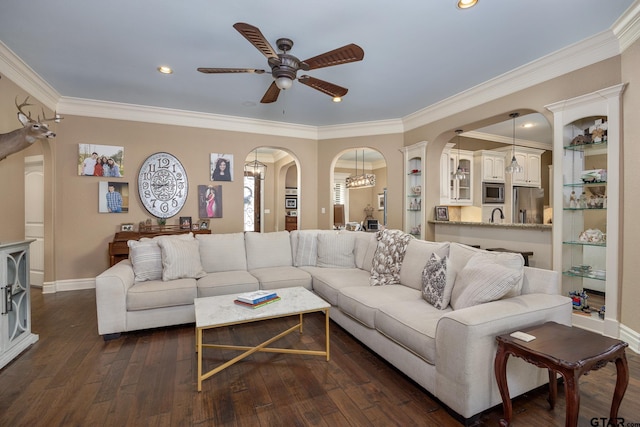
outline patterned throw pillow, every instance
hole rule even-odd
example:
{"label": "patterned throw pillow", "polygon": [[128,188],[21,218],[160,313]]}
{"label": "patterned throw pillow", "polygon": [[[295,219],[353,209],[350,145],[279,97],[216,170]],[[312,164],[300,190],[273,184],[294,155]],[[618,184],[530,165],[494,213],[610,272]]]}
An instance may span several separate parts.
{"label": "patterned throw pillow", "polygon": [[400,230],[389,230],[385,229],[377,232],[376,235],[378,242],[373,261],[370,279],[370,285],[375,286],[379,286],[393,284],[400,284],[400,269],[408,243],[414,237],[409,234],[405,233]]}
{"label": "patterned throw pillow", "polygon": [[422,273],[422,295],[425,300],[436,308],[441,310],[446,308],[449,304],[453,287],[453,281],[448,278],[448,265],[449,261],[447,256],[441,257],[434,252],[426,264]]}

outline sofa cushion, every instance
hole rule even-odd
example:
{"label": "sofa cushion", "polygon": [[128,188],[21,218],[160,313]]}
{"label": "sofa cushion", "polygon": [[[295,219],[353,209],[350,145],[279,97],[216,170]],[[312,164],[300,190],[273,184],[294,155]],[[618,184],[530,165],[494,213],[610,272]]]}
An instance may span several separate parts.
{"label": "sofa cushion", "polygon": [[292,238],[294,235],[296,239],[296,244],[291,247],[295,247],[294,266],[298,267],[309,266],[315,266],[317,261],[317,250],[318,242],[317,238],[318,234],[318,230],[311,230],[297,231],[297,229],[295,235],[292,232]]}
{"label": "sofa cushion", "polygon": [[199,249],[199,241],[195,239],[185,240],[168,237],[159,237],[158,242],[162,252],[162,263],[163,267],[162,280],[167,281],[184,278],[199,278],[206,274],[201,265]]}
{"label": "sofa cushion", "polygon": [[441,310],[446,308],[449,304],[454,284],[450,271],[449,260],[447,256],[441,258],[438,254],[433,253],[424,268],[422,275],[422,295],[425,300],[436,308]]}
{"label": "sofa cushion", "polygon": [[342,233],[349,233],[355,236],[354,254],[356,267],[370,272],[375,251],[377,244],[376,233],[365,232],[339,231]]}
{"label": "sofa cushion", "polygon": [[209,273],[227,271],[238,271],[247,270],[244,233],[226,233],[224,234],[198,234],[195,238],[199,241],[200,247],[200,255],[201,263],[205,272]]}
{"label": "sofa cushion", "polygon": [[254,269],[250,270],[250,273],[257,278],[260,284],[260,289],[266,290],[299,286],[312,290],[312,282],[311,275],[302,269],[291,266],[285,266],[283,267],[270,267]]}
{"label": "sofa cushion", "polygon": [[417,290],[401,285],[385,285],[387,286],[350,287],[342,288],[338,296],[338,306],[341,311],[355,319],[369,328],[375,328],[375,314],[379,307],[389,304],[420,299],[421,301],[421,292]]}
{"label": "sofa cushion", "polygon": [[135,281],[158,280],[162,280],[162,254],[161,249],[158,245],[158,239],[161,237],[188,240],[193,239],[193,234],[190,232],[185,234],[168,236],[158,236],[154,238],[142,238],[138,241],[134,240],[129,240],[127,244],[129,248],[129,260],[131,261],[135,276]]}
{"label": "sofa cushion", "polygon": [[127,311],[132,311],[143,310],[174,306],[187,305],[192,305],[197,295],[196,284],[196,280],[191,278],[173,280],[168,282],[158,280],[141,282],[135,284],[127,290],[126,301]]}
{"label": "sofa cushion", "polygon": [[456,276],[465,266],[472,257],[478,254],[483,254],[489,260],[493,260],[502,265],[520,271],[520,278],[516,284],[503,298],[507,298],[520,295],[522,288],[524,272],[524,259],[521,254],[517,253],[497,252],[488,251],[471,247],[463,244],[451,242],[450,247],[450,259],[453,271],[454,281]]}
{"label": "sofa cushion", "polygon": [[246,232],[245,237],[247,264],[248,270],[272,267],[293,266],[292,252],[290,239],[288,230],[278,232],[261,233],[257,232]]}
{"label": "sofa cushion", "polygon": [[219,272],[209,273],[196,281],[198,297],[204,297],[249,292],[259,290],[259,281],[247,271],[223,271]]}
{"label": "sofa cushion", "polygon": [[404,256],[400,270],[400,283],[418,290],[422,290],[422,275],[425,265],[433,253],[437,253],[441,258],[449,255],[449,242],[433,242],[416,239],[411,239],[408,244]]}
{"label": "sofa cushion", "polygon": [[361,286],[369,287],[369,281],[370,273],[359,268],[345,269],[338,269],[315,267],[301,267],[312,275],[312,279],[313,291],[335,307],[338,303],[338,295],[341,289],[346,287]]}
{"label": "sofa cushion", "polygon": [[400,230],[389,230],[385,229],[377,232],[376,237],[378,241],[372,265],[370,284],[376,286],[395,284],[400,284],[400,269],[408,243],[413,237],[409,234],[405,233]]}
{"label": "sofa cushion", "polygon": [[480,253],[470,259],[466,265],[456,278],[451,297],[451,306],[456,310],[496,300],[501,298],[511,290],[521,278],[520,273],[516,270],[500,264],[495,260],[489,260]]}
{"label": "sofa cushion", "polygon": [[333,268],[356,268],[354,255],[355,237],[353,234],[322,233],[317,236],[318,243],[317,246],[317,260],[316,264],[318,267]]}
{"label": "sofa cushion", "polygon": [[436,330],[439,319],[451,310],[450,306],[443,310],[439,310],[419,298],[381,306],[375,315],[376,330],[402,346],[408,349],[429,363],[434,365],[436,361]]}

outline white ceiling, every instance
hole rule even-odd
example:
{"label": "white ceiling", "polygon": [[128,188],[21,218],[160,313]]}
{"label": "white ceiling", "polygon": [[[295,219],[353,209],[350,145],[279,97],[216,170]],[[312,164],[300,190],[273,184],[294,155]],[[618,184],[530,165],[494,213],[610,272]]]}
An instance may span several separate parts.
{"label": "white ceiling", "polygon": [[[635,0],[481,0],[470,10],[457,10],[455,0],[400,0],[393,2],[319,0],[165,1],[154,0],[115,0],[100,2],[81,0],[4,1],[0,9],[0,40],[63,97],[116,102],[315,126],[324,126],[401,118],[545,56],[599,34],[612,31],[612,26]],[[364,48],[364,61],[311,71],[307,74],[349,88],[342,103],[334,104],[329,96],[296,82],[272,104],[258,103],[271,81],[271,75],[241,74],[208,75],[197,72],[196,67],[268,68],[265,57],[231,26],[242,21],[258,27],[274,47],[277,38],[288,37],[296,43],[291,53],[303,60],[352,42]],[[169,65],[176,71],[171,75],[162,75],[155,70],[160,65]]]}

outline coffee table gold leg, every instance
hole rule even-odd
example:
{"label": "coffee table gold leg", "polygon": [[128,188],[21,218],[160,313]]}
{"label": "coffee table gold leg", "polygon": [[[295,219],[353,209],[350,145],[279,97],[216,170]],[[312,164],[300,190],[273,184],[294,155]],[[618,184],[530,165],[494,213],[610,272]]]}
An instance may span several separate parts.
{"label": "coffee table gold leg", "polygon": [[300,326],[299,331],[301,335],[303,332],[303,316],[302,312],[299,316],[300,317],[299,324]]}
{"label": "coffee table gold leg", "polygon": [[197,364],[197,370],[198,380],[197,389],[199,393],[202,389],[202,360],[203,356],[202,351],[202,338],[203,330],[197,327],[196,332],[196,342],[198,359]]}
{"label": "coffee table gold leg", "polygon": [[329,361],[330,359],[330,344],[329,319],[330,321],[329,309],[325,309],[325,325],[326,345],[326,360]]}

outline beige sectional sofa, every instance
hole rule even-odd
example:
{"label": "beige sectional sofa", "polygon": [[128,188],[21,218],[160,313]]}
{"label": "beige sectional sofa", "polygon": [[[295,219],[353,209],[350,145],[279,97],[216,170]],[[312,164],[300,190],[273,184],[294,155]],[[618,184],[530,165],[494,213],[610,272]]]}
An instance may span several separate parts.
{"label": "beige sectional sofa", "polygon": [[[571,325],[571,301],[560,294],[559,278],[557,272],[524,267],[521,255],[488,252],[455,243],[436,243],[414,239],[394,229],[376,233],[304,230],[291,232],[219,234],[161,238],[130,243],[130,258],[111,267],[96,278],[96,295],[99,333],[107,338],[127,331],[194,322],[193,298],[200,297],[303,285],[332,304],[331,319],[427,390],[466,422],[501,401],[493,371],[497,335],[547,321]],[[511,359],[507,371],[510,393],[515,396],[547,383],[548,373],[518,359]],[[434,270],[447,284],[443,293],[437,294],[443,309],[425,300],[422,283],[435,283],[430,275]],[[385,237],[397,239],[391,244],[383,245]],[[425,269],[426,264],[442,269]],[[372,281],[383,286],[371,286]]]}

